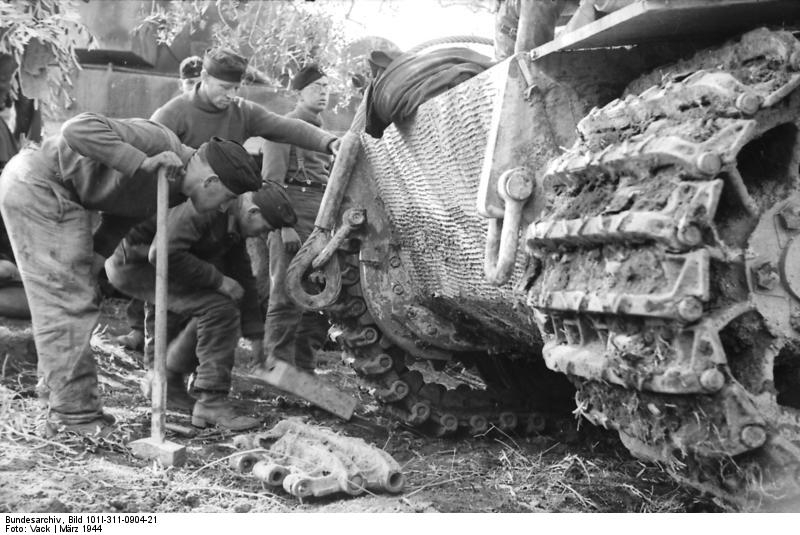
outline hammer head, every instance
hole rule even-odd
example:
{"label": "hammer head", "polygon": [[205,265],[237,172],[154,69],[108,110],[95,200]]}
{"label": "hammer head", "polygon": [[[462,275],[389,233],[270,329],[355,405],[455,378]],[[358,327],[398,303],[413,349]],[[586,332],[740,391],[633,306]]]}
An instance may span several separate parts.
{"label": "hammer head", "polygon": [[185,463],[187,455],[185,446],[164,440],[159,440],[153,437],[148,437],[131,442],[129,445],[134,456],[144,459],[153,459],[158,461],[163,466],[180,466]]}

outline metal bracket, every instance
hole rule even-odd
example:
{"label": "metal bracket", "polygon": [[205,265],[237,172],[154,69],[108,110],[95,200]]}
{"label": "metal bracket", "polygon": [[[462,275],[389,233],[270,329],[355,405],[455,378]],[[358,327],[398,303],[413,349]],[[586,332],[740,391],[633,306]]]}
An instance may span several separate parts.
{"label": "metal bracket", "polygon": [[359,208],[351,208],[344,213],[343,220],[343,225],[338,229],[330,240],[312,262],[312,268],[318,269],[328,263],[333,256],[337,249],[341,247],[353,231],[361,227],[366,221],[366,210]]}
{"label": "metal bracket", "polygon": [[342,286],[341,273],[341,267],[338,258],[334,258],[323,265],[321,269],[308,275],[314,276],[315,282],[324,282],[324,288],[321,292],[314,294],[309,293],[303,284],[307,273],[312,270],[312,263],[324,250],[330,241],[326,231],[317,226],[308,238],[293,259],[287,271],[286,285],[290,298],[301,308],[311,311],[319,311],[335,303],[340,295]]}
{"label": "metal bracket", "polygon": [[490,220],[485,250],[484,271],[488,282],[494,285],[499,286],[508,282],[514,269],[519,239],[519,231],[523,207],[533,192],[533,181],[528,170],[524,168],[516,168],[505,172],[499,177],[497,186],[498,194],[505,203],[504,213],[503,217]]}

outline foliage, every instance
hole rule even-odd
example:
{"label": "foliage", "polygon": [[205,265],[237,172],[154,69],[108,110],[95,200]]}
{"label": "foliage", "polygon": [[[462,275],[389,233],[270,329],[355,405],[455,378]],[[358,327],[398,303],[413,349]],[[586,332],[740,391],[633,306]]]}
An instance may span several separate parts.
{"label": "foliage", "polygon": [[82,40],[88,40],[88,36],[78,18],[74,6],[74,0],[25,0],[9,1],[0,1],[0,54],[10,54],[16,63],[18,76],[14,77],[12,88],[14,95],[21,90],[28,98],[37,98],[50,109],[57,106],[61,98],[65,104],[69,101],[69,90],[72,86],[70,73],[79,67],[75,52],[75,44]]}
{"label": "foliage", "polygon": [[[211,23],[212,44],[232,49],[250,59],[250,68],[275,85],[286,88],[293,75],[307,63],[316,62],[328,73],[332,91],[346,97],[354,96],[355,91],[350,82],[351,77],[359,66],[354,58],[347,59],[347,40],[343,31],[346,3],[333,2],[270,1],[208,0],[154,2],[152,13],[144,23],[155,23],[160,40],[169,44],[189,24],[191,32]],[[344,98],[340,104],[346,104],[349,98]]]}

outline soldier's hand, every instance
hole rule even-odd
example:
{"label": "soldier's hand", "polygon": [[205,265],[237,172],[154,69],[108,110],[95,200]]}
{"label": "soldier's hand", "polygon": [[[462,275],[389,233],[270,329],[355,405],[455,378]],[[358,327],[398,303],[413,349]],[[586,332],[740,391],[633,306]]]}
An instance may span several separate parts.
{"label": "soldier's hand", "polygon": [[178,155],[171,151],[165,151],[145,159],[140,166],[140,170],[149,173],[156,173],[160,167],[165,168],[168,180],[172,181],[184,175],[184,165]]}
{"label": "soldier's hand", "polygon": [[280,229],[282,243],[283,241],[284,249],[287,254],[294,255],[300,248],[302,243],[299,236],[293,227],[284,227]]}
{"label": "soldier's hand", "polygon": [[224,276],[221,284],[217,290],[230,297],[233,301],[237,302],[241,300],[244,294],[244,290],[240,284],[235,280],[229,277]]}
{"label": "soldier's hand", "polygon": [[330,141],[329,148],[330,152],[334,157],[338,156],[339,151],[341,142],[341,138],[336,138],[336,139],[331,142]]}

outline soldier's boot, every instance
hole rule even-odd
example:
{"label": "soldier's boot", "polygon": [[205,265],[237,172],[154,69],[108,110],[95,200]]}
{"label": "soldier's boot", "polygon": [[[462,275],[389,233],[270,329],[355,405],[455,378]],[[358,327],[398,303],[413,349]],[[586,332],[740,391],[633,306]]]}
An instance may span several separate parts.
{"label": "soldier's boot", "polygon": [[214,425],[232,431],[240,431],[258,427],[261,422],[255,418],[237,414],[226,392],[200,391],[192,413],[192,418],[191,422],[193,426],[203,428]]}
{"label": "soldier's boot", "polygon": [[191,413],[197,400],[189,394],[186,387],[183,374],[167,371],[166,384],[167,382],[167,408],[172,410]]}
{"label": "soldier's boot", "polygon": [[[183,374],[167,371],[166,383],[167,385],[167,409],[177,411],[191,413],[195,404],[196,399],[189,394],[186,387]],[[153,371],[149,370],[141,383],[141,389],[143,394],[146,398],[151,399],[152,393]]]}
{"label": "soldier's boot", "polygon": [[50,439],[63,432],[69,432],[81,435],[99,438],[107,438],[117,429],[115,425],[116,420],[113,415],[103,412],[94,418],[87,421],[81,421],[82,418],[71,417],[71,415],[50,412],[45,421],[40,424],[37,428],[37,434],[42,437]]}

